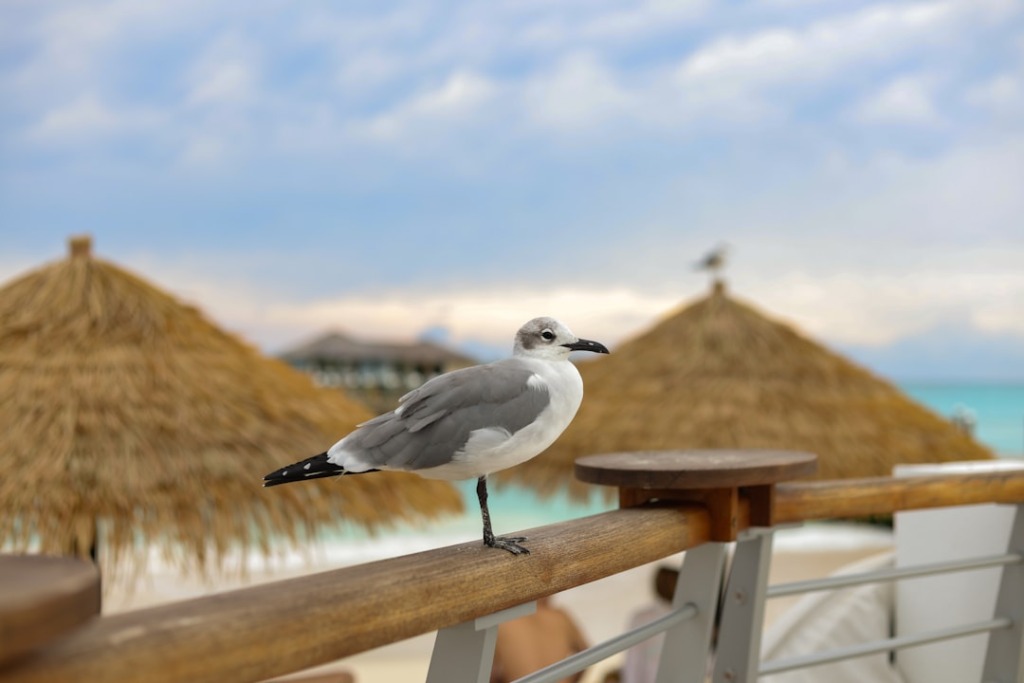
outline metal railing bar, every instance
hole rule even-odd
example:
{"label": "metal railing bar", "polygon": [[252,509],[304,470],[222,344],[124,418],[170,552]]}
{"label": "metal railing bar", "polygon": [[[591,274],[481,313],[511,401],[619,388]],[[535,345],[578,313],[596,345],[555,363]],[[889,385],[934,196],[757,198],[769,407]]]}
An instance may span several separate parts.
{"label": "metal railing bar", "polygon": [[1011,619],[1003,617],[981,622],[977,622],[960,626],[869,642],[807,655],[770,661],[761,664],[758,676],[763,676],[801,668],[805,668],[852,658],[911,647],[1010,627],[1013,623]]}
{"label": "metal railing bar", "polygon": [[682,607],[639,627],[602,642],[526,676],[517,679],[512,683],[553,683],[581,671],[587,667],[633,646],[678,624],[697,616],[699,609],[692,603],[686,603]]}
{"label": "metal railing bar", "polygon": [[1003,554],[899,568],[878,570],[869,572],[787,583],[768,587],[766,598],[782,597],[796,594],[855,586],[870,583],[890,581],[901,579],[1014,564],[1024,562],[1024,556],[1016,553]]}

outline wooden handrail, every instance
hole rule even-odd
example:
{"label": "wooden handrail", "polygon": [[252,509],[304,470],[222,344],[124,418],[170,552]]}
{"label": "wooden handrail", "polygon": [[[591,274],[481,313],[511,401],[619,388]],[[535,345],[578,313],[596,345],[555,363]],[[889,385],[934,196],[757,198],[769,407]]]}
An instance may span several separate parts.
{"label": "wooden handrail", "polygon": [[[55,644],[0,672],[3,682],[18,683],[60,680],[135,681],[143,671],[146,681],[257,681],[329,662],[400,640],[464,622],[637,567],[708,541],[713,523],[707,508],[690,503],[641,505],[526,531],[532,555],[515,558],[472,542],[97,619]],[[981,503],[1024,503],[1024,471],[1004,471],[986,474],[777,484],[771,502],[773,519],[782,523]],[[739,530],[750,526],[750,506],[742,498],[733,509]]]}
{"label": "wooden handrail", "polygon": [[257,681],[320,664],[459,623],[622,572],[703,543],[709,536],[709,516],[703,508],[689,506],[618,510],[526,531],[531,555],[514,557],[474,542],[101,618],[1,675],[5,683],[77,680],[115,683],[132,681],[177,682]]}
{"label": "wooden handrail", "polygon": [[886,477],[777,484],[775,492],[774,513],[777,524],[834,518],[847,518],[891,514],[896,512],[930,508],[989,503],[1011,504],[1024,502],[1024,470],[1006,470],[987,473],[890,478]]}

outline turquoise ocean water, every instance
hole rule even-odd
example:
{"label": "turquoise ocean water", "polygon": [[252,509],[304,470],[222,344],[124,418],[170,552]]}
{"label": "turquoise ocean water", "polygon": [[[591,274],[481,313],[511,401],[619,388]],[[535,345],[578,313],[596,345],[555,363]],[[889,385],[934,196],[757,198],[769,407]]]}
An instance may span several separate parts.
{"label": "turquoise ocean water", "polygon": [[[917,401],[944,417],[950,417],[958,410],[967,410],[976,420],[975,436],[1002,458],[1024,457],[1024,385],[930,383],[901,383],[900,388]],[[374,545],[371,555],[386,555],[480,538],[480,519],[473,480],[457,484],[464,496],[466,513],[458,517],[430,522],[418,527],[404,526],[370,540],[362,530],[352,529],[325,535],[325,541],[359,544],[370,543]],[[504,534],[584,516],[611,509],[615,506],[596,495],[587,503],[572,502],[562,494],[543,501],[529,489],[491,484],[489,502],[495,533]]]}
{"label": "turquoise ocean water", "polygon": [[965,409],[976,418],[975,438],[989,447],[1001,457],[1024,457],[1024,384],[985,384],[909,383],[899,386],[911,397],[943,416],[950,417],[959,409]]}

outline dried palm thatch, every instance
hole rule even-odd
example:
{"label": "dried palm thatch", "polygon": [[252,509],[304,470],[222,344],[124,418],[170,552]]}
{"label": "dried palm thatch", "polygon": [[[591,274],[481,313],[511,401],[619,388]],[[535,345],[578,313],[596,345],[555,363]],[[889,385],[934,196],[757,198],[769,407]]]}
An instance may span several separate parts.
{"label": "dried palm thatch", "polygon": [[576,419],[554,445],[538,457],[508,472],[504,479],[526,484],[545,494],[567,487],[575,498],[585,497],[591,489],[572,477],[574,459],[594,453],[642,450],[716,448],[779,449],[807,451],[819,455],[818,478],[825,479],[889,475],[894,464],[992,458],[993,454],[947,421],[905,396],[893,385],[820,346],[784,324],[775,322],[727,295],[720,283],[709,296],[669,316],[648,332],[628,342],[608,356],[580,364],[586,395]]}
{"label": "dried palm thatch", "polygon": [[105,571],[143,568],[152,544],[179,568],[204,573],[220,569],[228,552],[258,550],[270,556],[274,538],[302,543],[323,523],[350,523],[373,529],[400,521],[462,510],[458,492],[447,484],[399,474],[356,477],[271,490],[261,489],[261,475],[300,456],[318,452],[370,415],[340,392],[316,388],[307,377],[283,363],[269,358],[209,322],[198,312],[116,266],[92,257],[88,238],[74,238],[70,257],[28,274],[0,289],[0,543],[22,550],[37,542],[44,552],[87,554],[98,546]]}

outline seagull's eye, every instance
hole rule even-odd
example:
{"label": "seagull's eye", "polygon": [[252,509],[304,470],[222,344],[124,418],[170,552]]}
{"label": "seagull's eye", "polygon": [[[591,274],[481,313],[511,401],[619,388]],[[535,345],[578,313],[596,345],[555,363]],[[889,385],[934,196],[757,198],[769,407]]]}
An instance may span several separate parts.
{"label": "seagull's eye", "polygon": [[550,341],[554,340],[556,335],[549,329],[546,329],[542,331],[540,336],[546,341]]}

